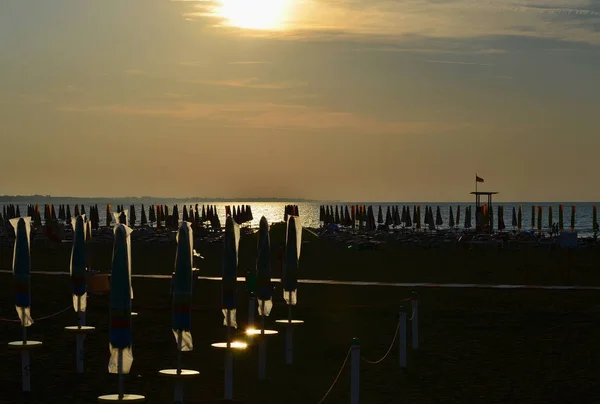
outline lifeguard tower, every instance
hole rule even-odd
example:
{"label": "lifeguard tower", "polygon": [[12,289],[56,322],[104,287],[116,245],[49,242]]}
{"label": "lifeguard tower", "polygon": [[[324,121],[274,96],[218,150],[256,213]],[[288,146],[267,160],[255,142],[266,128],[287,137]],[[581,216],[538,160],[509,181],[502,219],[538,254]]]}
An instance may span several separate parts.
{"label": "lifeguard tower", "polygon": [[[476,210],[475,214],[476,230],[477,233],[486,233],[493,234],[493,219],[492,196],[498,194],[498,192],[488,192],[476,191],[471,193],[471,195],[475,195],[476,203]],[[482,204],[481,202],[482,196],[487,198],[487,203]]]}

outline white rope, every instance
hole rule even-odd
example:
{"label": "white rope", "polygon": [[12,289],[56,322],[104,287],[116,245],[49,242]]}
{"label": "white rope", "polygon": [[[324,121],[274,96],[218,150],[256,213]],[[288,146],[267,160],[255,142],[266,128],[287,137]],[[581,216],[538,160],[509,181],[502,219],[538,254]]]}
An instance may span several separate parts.
{"label": "white rope", "polygon": [[346,364],[350,354],[351,350],[350,348],[347,353],[344,361],[335,379],[329,389],[324,396],[319,402],[318,404],[322,404],[326,399],[330,393],[337,382]]}
{"label": "white rope", "polygon": [[380,359],[375,361],[370,361],[366,359],[364,357],[360,358],[367,363],[372,364],[378,364],[385,360],[390,353],[394,345],[397,338],[400,327],[400,320],[399,318],[398,322],[394,336],[390,345],[387,351],[384,356]]}

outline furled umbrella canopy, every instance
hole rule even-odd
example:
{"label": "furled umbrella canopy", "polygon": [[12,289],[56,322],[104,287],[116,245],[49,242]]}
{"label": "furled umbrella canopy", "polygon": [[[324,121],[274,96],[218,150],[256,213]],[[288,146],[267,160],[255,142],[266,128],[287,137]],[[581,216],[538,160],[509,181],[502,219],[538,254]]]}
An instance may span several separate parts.
{"label": "furled umbrella canopy", "polygon": [[[410,212],[410,208],[408,207],[406,207],[406,209],[405,226],[411,228],[413,225],[411,218]],[[416,214],[415,215],[416,217]]]}
{"label": "furled umbrella canopy", "polygon": [[[80,212],[79,205],[75,204],[74,207],[74,215],[75,217],[80,216],[81,213]],[[49,210],[48,211],[49,213]]]}
{"label": "furled umbrella canopy", "polygon": [[184,222],[188,222],[189,220],[188,211],[186,205],[184,205],[183,208],[182,219]]}
{"label": "furled umbrella canopy", "polygon": [[380,204],[378,210],[377,223],[379,224],[383,224],[384,222],[382,210],[382,208]]}
{"label": "furled umbrella canopy", "polygon": [[66,210],[66,223],[71,223],[71,219],[72,217],[70,207],[70,205],[67,205]]}
{"label": "furled umbrella canopy", "polygon": [[15,296],[15,307],[19,317],[22,326],[28,327],[34,323],[31,317],[31,272],[30,241],[31,217],[14,218],[9,221],[15,231],[16,237],[13,256],[13,272]]}
{"label": "furled umbrella canopy", "polygon": [[597,217],[597,207],[595,204],[593,207],[592,222],[593,225],[592,229],[594,233],[598,232],[599,229]]}
{"label": "furled umbrella canopy", "polygon": [[436,215],[436,226],[442,226],[443,224],[443,219],[441,213],[441,211],[439,205],[437,206]]}
{"label": "furled umbrella canopy", "polygon": [[502,206],[498,206],[498,230],[501,231],[505,230],[504,213],[504,207]]}
{"label": "furled umbrella canopy", "polygon": [[385,225],[387,226],[391,226],[393,223],[390,207],[389,204],[387,207],[385,221]]}
{"label": "furled umbrella canopy", "polygon": [[454,228],[455,227],[454,216],[452,206],[450,206],[449,209],[449,226],[450,228]]}
{"label": "furled umbrella canopy", "polygon": [[570,228],[572,232],[575,231],[575,222],[576,206],[574,205],[572,205],[571,214],[571,224]]}
{"label": "furled umbrella canopy", "polygon": [[517,216],[516,209],[513,205],[512,214],[512,224],[513,228],[516,228],[518,223],[517,222]]}
{"label": "furled umbrella canopy", "polygon": [[560,231],[564,231],[564,205],[560,204],[559,207],[559,229]]}
{"label": "furled umbrella canopy", "polygon": [[416,213],[414,222],[417,229],[420,229],[421,227],[421,207],[420,205],[416,207]]}
{"label": "furled umbrella canopy", "polygon": [[228,326],[227,321],[227,311],[230,310],[230,327],[237,328],[236,315],[236,290],[238,259],[238,253],[240,233],[239,226],[231,216],[227,216],[225,225],[224,246],[222,277],[222,310],[224,317],[224,321],[223,325]]}
{"label": "furled umbrella canopy", "polygon": [[143,203],[141,206],[141,223],[140,221],[141,226],[146,226],[148,222],[147,217],[145,211],[145,207]]}
{"label": "furled umbrella canopy", "polygon": [[517,230],[520,232],[522,228],[522,218],[523,216],[522,211],[522,206],[519,206],[518,214],[517,219]]}
{"label": "furled umbrella canopy", "polygon": [[549,206],[548,209],[548,228],[551,230],[554,223],[553,222],[553,217],[552,206]]}
{"label": "furled umbrella canopy", "polygon": [[537,231],[540,232],[542,231],[542,206],[538,206],[537,226]]}
{"label": "furled umbrella canopy", "polygon": [[73,305],[75,312],[85,312],[87,304],[86,265],[86,240],[87,230],[84,216],[79,216],[72,219],[72,226],[74,230],[73,243],[70,264],[70,272],[72,289]]}
{"label": "furled umbrella canopy", "polygon": [[532,206],[531,217],[531,228],[532,230],[535,229],[535,217],[536,211],[535,206]]}
{"label": "furled umbrella canopy", "polygon": [[117,224],[114,229],[114,239],[112,267],[110,281],[110,296],[109,300],[110,312],[109,344],[110,356],[108,367],[109,374],[118,374],[119,351],[122,351],[122,371],[125,375],[129,373],[133,362],[132,345],[131,310],[131,300],[133,296],[131,281],[131,258],[129,248],[129,241],[131,229],[124,224]]}
{"label": "furled umbrella canopy", "polygon": [[[259,315],[269,316],[273,305],[272,300],[271,269],[271,263],[270,259],[271,253],[269,226],[266,218],[262,216],[259,223],[257,259],[256,267],[257,265],[258,307]],[[263,311],[263,304],[264,306],[264,314]]]}
{"label": "furled umbrella canopy", "polygon": [[[179,227],[177,238],[178,245],[176,255],[175,270],[173,275],[172,304],[172,329],[179,349],[182,351],[192,351],[193,345],[191,330],[192,285],[193,283],[193,231],[189,222],[183,221]],[[181,333],[181,344],[179,348],[179,336]]]}
{"label": "furled umbrella canopy", "polygon": [[456,227],[460,226],[460,206],[459,204],[456,208]]}
{"label": "furled umbrella canopy", "polygon": [[290,216],[287,223],[285,253],[282,277],[283,291],[286,304],[291,305],[296,305],[297,301],[297,296],[298,274],[302,235],[302,229],[299,218],[295,216]]}

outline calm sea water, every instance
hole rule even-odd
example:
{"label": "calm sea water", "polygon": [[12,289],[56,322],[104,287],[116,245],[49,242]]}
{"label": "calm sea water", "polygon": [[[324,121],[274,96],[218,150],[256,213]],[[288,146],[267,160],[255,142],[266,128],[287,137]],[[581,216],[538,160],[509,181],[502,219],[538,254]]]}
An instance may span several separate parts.
{"label": "calm sea water", "polygon": [[[564,228],[569,229],[571,221],[571,206],[576,205],[575,227],[580,236],[591,236],[593,227],[592,218],[592,210],[595,203],[551,202],[517,203],[494,203],[494,227],[497,228],[497,206],[504,206],[504,220],[507,230],[512,230],[512,211],[513,207],[518,210],[519,205],[523,207],[522,228],[523,232],[531,229],[531,214],[532,206],[543,206],[542,225],[543,229],[547,230],[549,226],[548,215],[548,207],[552,205],[553,215],[553,222],[558,223],[558,214],[559,204],[564,204]],[[412,206],[432,206],[435,210],[439,205],[445,225],[440,228],[448,228],[449,210],[451,205],[455,216],[458,205],[461,209],[459,228],[464,226],[464,214],[466,206],[474,206],[474,204],[466,202],[462,203],[400,202],[370,203],[354,202],[350,203],[340,202],[335,203],[315,201],[316,202],[299,202],[294,204],[298,206],[303,227],[319,227],[319,206],[323,204],[336,205],[357,204],[372,205],[377,219],[377,210],[380,205],[385,215],[388,206],[410,206],[412,211]],[[257,227],[261,216],[265,216],[270,223],[283,221],[284,215],[284,207],[290,202],[230,202],[226,201],[212,202],[198,202],[190,199],[189,201],[177,201],[180,217],[182,213],[183,205],[194,206],[198,203],[200,211],[203,204],[216,205],[219,216],[224,223],[225,206],[251,205],[254,220],[250,224]],[[122,200],[104,200],[78,199],[77,204],[84,204],[87,212],[91,203],[98,203],[101,223],[105,223],[105,203],[110,203],[112,208],[116,208],[116,204],[123,204],[127,210],[132,201]],[[30,201],[41,205],[45,202],[51,202],[57,207],[61,204],[70,204],[72,213],[75,199],[65,199],[53,198],[47,201],[40,200]],[[148,215],[148,206],[158,202],[150,200],[138,200],[135,205],[138,223],[141,217],[141,206],[143,202]],[[161,201],[159,201],[168,206],[170,214],[176,202]],[[18,203],[23,215],[26,211],[26,204]],[[476,220],[472,216],[472,224]]]}

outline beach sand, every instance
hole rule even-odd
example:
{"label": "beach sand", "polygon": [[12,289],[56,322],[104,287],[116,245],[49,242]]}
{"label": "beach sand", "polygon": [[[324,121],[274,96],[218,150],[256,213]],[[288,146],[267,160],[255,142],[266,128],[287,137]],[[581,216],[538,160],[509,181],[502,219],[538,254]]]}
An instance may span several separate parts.
{"label": "beach sand", "polygon": [[[598,291],[489,290],[485,289],[421,289],[416,289],[420,298],[420,350],[408,352],[408,372],[400,371],[397,345],[380,365],[361,363],[361,403],[414,403],[597,402],[600,354],[595,348],[600,337]],[[344,360],[353,336],[361,339],[361,355],[372,361],[384,355],[396,330],[400,303],[414,289],[403,288],[300,284],[294,317],[307,321],[295,331],[295,364],[287,367],[284,360],[284,334],[268,338],[267,382],[257,381],[258,349],[254,345],[247,351],[236,354],[234,366],[234,398],[246,403],[318,403],[330,386]],[[565,251],[514,251],[447,249],[408,249],[385,245],[378,251],[351,251],[345,245],[323,240],[303,245],[301,264],[303,278],[409,282],[514,283],[557,284],[600,284],[595,268],[598,252],[592,249],[576,251],[571,258],[571,280],[567,278],[568,257]],[[32,355],[32,394],[24,401],[21,390],[20,360],[16,352],[0,349],[0,372],[3,388],[0,403],[94,403],[98,395],[116,393],[117,377],[108,374],[108,297],[91,296],[87,323],[98,328],[86,341],[85,375],[75,374],[75,338],[62,329],[75,323],[75,313],[70,310],[51,319],[37,321],[29,330],[29,337],[45,344]],[[169,279],[134,279],[134,310],[140,313],[134,320],[134,362],[131,374],[126,379],[126,392],[146,395],[148,403],[172,403],[173,381],[160,377],[158,370],[176,366],[176,346],[170,327]],[[185,387],[186,402],[215,402],[223,397],[223,351],[209,347],[212,342],[223,341],[225,336],[220,309],[220,282],[199,280],[195,284],[193,322],[194,352],[184,353],[184,367],[201,371],[201,375]],[[32,312],[34,319],[60,310],[72,304],[68,276],[32,275]],[[170,274],[174,261],[174,244],[155,245],[133,244],[133,273]],[[32,247],[33,270],[68,271],[69,244]],[[196,261],[204,275],[219,275],[221,243],[199,243],[195,247],[206,259]],[[0,274],[1,317],[15,319],[10,274]],[[347,403],[349,399],[349,364],[325,403]],[[254,244],[249,236],[240,245],[240,275],[254,263]],[[104,272],[110,268],[110,245],[94,245],[94,266]],[[238,320],[244,327],[247,317],[247,300],[243,283],[238,283]],[[0,322],[4,343],[21,338],[18,323]],[[274,311],[267,323],[273,328],[275,319],[288,316],[276,283]],[[10,269],[10,261],[3,254],[2,269]],[[279,276],[278,263],[273,261],[274,276]]]}

